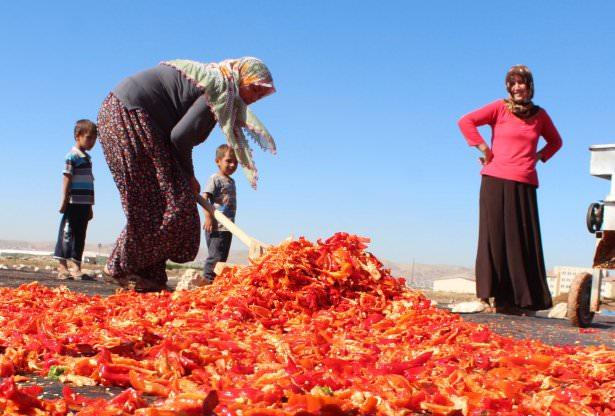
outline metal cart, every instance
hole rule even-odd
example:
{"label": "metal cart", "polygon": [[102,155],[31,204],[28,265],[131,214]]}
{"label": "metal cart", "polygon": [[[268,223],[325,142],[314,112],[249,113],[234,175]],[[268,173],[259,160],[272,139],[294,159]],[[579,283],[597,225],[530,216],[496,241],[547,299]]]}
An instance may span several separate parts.
{"label": "metal cart", "polygon": [[568,308],[567,315],[573,325],[580,327],[586,327],[591,324],[595,313],[599,311],[600,305],[600,292],[602,280],[606,275],[608,269],[615,268],[615,182],[612,178],[615,174],[615,144],[608,144],[604,145],[593,145],[589,148],[591,156],[590,165],[590,175],[610,180],[610,192],[602,201],[590,204],[586,217],[587,229],[596,236],[596,247],[592,273],[582,273],[577,275],[571,285],[568,297]]}

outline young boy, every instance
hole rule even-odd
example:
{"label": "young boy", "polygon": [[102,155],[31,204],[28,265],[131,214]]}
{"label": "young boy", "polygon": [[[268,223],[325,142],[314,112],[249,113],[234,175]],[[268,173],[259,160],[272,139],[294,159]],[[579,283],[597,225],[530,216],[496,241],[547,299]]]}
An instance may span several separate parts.
{"label": "young boy", "polygon": [[[224,143],[217,148],[215,159],[219,171],[211,176],[206,185],[203,197],[211,203],[216,210],[220,211],[232,221],[235,221],[236,207],[236,190],[235,183],[231,176],[236,170],[238,162],[234,150]],[[208,256],[205,262],[204,271],[204,276],[208,283],[212,283],[215,277],[214,268],[217,262],[227,260],[232,238],[231,232],[217,222],[212,212],[204,209],[204,227],[208,251]]]}
{"label": "young boy", "polygon": [[[59,212],[63,214],[60,224],[57,242],[55,248],[54,257],[59,260],[57,277],[61,280],[79,278],[83,280],[93,280],[90,276],[81,273],[81,262],[84,249],[88,221],[93,218],[94,191],[91,158],[86,152],[94,147],[97,136],[97,127],[92,121],[83,119],[77,121],[74,129],[75,145],[66,156],[63,174],[62,197]],[[73,264],[69,270],[68,260]]]}

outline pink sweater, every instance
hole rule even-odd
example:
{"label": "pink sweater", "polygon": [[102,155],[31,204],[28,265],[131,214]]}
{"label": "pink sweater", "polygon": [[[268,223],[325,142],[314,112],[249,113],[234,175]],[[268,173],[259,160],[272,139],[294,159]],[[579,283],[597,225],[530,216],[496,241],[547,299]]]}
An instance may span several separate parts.
{"label": "pink sweater", "polygon": [[538,186],[538,179],[535,167],[535,158],[539,136],[544,137],[546,144],[542,151],[542,161],[545,162],[555,154],[562,145],[562,140],[551,119],[543,108],[536,115],[526,120],[520,118],[511,113],[507,108],[504,101],[500,99],[462,117],[458,123],[462,133],[470,146],[475,146],[486,143],[476,127],[488,124],[492,129],[492,145],[493,159],[481,169],[481,174],[530,184]]}

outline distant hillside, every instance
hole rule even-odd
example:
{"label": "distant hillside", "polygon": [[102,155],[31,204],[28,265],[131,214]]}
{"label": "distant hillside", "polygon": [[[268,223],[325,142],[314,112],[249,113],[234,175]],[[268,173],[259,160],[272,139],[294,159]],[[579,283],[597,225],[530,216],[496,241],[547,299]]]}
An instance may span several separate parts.
{"label": "distant hillside", "polygon": [[412,287],[432,288],[434,280],[456,277],[462,277],[474,280],[474,270],[466,267],[453,265],[435,264],[414,264],[414,276],[413,273],[413,264],[397,263],[385,260],[383,260],[385,267],[390,268],[393,276],[398,277],[404,277]]}
{"label": "distant hillside", "polygon": [[[411,286],[425,288],[431,288],[433,281],[444,278],[459,277],[463,277],[474,279],[474,273],[472,269],[461,266],[436,264],[438,265],[422,264],[414,264],[414,279],[412,275],[412,264],[398,263],[386,260],[383,260],[385,267],[391,269],[392,275],[396,277],[404,277]],[[0,249],[36,250],[45,251],[53,251],[56,243],[50,242],[36,242],[9,240],[0,240]],[[229,257],[228,262],[238,264],[248,264],[247,250],[231,250]],[[108,255],[113,248],[113,244],[103,244],[100,248],[95,244],[86,244],[86,251],[97,252],[103,255]],[[200,267],[207,255],[207,250],[203,243],[195,260],[195,267]]]}
{"label": "distant hillside", "polygon": [[[55,242],[36,242],[13,240],[0,240],[0,249],[32,250],[41,251],[53,251],[55,247]],[[104,244],[100,246],[100,250],[97,244],[86,244],[85,251],[97,252],[103,255],[108,255],[114,246],[110,244]]]}

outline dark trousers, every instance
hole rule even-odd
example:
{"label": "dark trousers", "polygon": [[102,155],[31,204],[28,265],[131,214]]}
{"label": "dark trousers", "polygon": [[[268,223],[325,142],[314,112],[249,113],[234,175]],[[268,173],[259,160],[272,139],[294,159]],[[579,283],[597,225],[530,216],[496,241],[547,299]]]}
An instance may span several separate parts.
{"label": "dark trousers", "polygon": [[227,231],[215,231],[211,233],[205,233],[208,250],[208,256],[205,261],[204,270],[204,276],[209,282],[213,281],[215,277],[214,268],[217,262],[224,262],[227,260],[229,253],[231,244],[232,236],[231,232]]}
{"label": "dark trousers", "polygon": [[55,249],[54,253],[54,257],[58,259],[70,260],[80,265],[82,259],[85,243],[87,227],[89,221],[91,210],[91,205],[81,204],[68,204],[67,208],[63,215],[61,220]]}
{"label": "dark trousers", "polygon": [[514,306],[536,310],[547,309],[553,305],[547,282],[542,247],[536,193],[537,186],[483,175],[480,194],[480,214],[479,233],[476,268],[477,297],[482,298],[494,297],[497,306]]}

